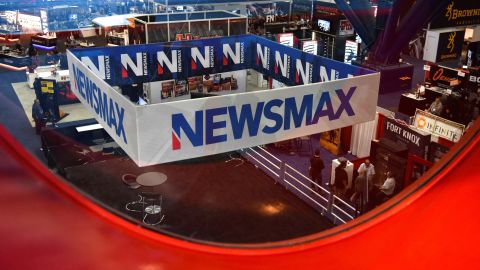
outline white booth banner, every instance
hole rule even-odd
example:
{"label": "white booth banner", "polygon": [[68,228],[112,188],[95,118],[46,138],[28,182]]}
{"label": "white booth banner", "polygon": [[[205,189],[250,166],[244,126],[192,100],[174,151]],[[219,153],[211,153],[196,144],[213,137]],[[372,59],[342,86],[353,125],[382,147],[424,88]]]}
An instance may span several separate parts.
{"label": "white booth banner", "polygon": [[302,46],[302,51],[312,54],[317,55],[318,53],[318,41],[314,40],[309,40],[311,41],[303,41]]}
{"label": "white booth banner", "polygon": [[135,161],[139,160],[138,152],[137,125],[136,106],[106,83],[106,82],[98,77],[76,57],[69,51],[67,51],[68,64],[70,73],[70,82],[71,88],[77,97],[121,148]]}
{"label": "white booth banner", "polygon": [[429,133],[449,140],[454,142],[458,142],[463,134],[465,127],[464,125],[456,123],[421,110],[417,109],[415,114],[414,121],[414,126],[418,129]]}
{"label": "white booth banner", "polygon": [[280,44],[290,47],[293,47],[294,45],[294,37],[293,33],[285,33],[283,34],[278,34],[277,39]]}
{"label": "white booth banner", "polygon": [[375,115],[379,86],[379,73],[346,79],[278,89],[213,97],[136,107],[137,112],[139,159],[135,161],[140,166],[145,166],[217,154],[254,146],[276,142],[344,127],[373,120]]}
{"label": "white booth banner", "polygon": [[[274,79],[290,84],[304,82],[309,84],[272,90],[231,94],[206,98],[177,101],[140,106],[134,104],[109,85],[125,85],[129,83],[150,83],[162,80],[165,70],[158,66],[158,53],[171,48],[165,45],[135,46],[91,49],[68,51],[70,78],[73,92],[111,136],[139,167],[223,153],[323,132],[374,120],[379,90],[380,75],[372,71],[306,53],[254,36],[238,36],[234,38],[210,39],[190,41],[185,44],[176,44],[178,51],[186,45],[195,45],[184,50],[188,60],[197,47],[205,48],[205,57],[199,57],[208,62],[207,52],[214,47],[227,48],[234,42],[245,42],[252,50],[236,65],[231,64],[231,60],[216,57],[220,71],[236,72],[248,68],[247,62],[256,70]],[[200,79],[190,78],[214,74],[207,69],[195,68],[189,62],[182,70],[189,76],[178,78],[198,87]],[[230,74],[224,82],[223,88],[233,90],[235,81],[240,89],[243,78],[236,81]],[[138,71],[141,76],[131,76],[132,71]],[[213,77],[212,83],[216,82],[223,77]],[[89,59],[84,63],[78,59]],[[125,62],[131,72],[126,71]],[[183,94],[184,82],[180,86]],[[131,60],[134,54],[137,61]],[[266,66],[262,66],[264,57]],[[168,78],[174,77],[171,73]]]}

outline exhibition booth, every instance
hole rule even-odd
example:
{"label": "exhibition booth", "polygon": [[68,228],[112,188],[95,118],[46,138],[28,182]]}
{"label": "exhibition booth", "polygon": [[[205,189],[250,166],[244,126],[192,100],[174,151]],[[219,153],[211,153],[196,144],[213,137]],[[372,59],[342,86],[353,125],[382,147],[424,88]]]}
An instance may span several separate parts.
{"label": "exhibition booth", "polygon": [[30,57],[24,53],[21,49],[16,49],[3,46],[1,51],[0,52],[0,66],[7,69],[12,70],[25,70],[28,65],[29,67],[30,61]]}
{"label": "exhibition booth", "polygon": [[47,51],[52,51],[56,49],[57,47],[57,37],[55,33],[55,32],[48,33],[44,34],[39,34],[31,37],[31,44],[37,49]]}
{"label": "exhibition booth", "polygon": [[20,35],[21,33],[20,31],[16,31],[12,29],[11,30],[1,29],[0,30],[0,44],[5,45],[12,45],[18,42],[19,42]]}
{"label": "exhibition booth", "polygon": [[[410,117],[408,123],[403,121],[385,119],[383,130],[385,137],[373,144],[371,157],[379,163],[395,161],[399,164],[389,164],[388,168],[402,168],[400,172],[405,185],[420,175],[441,158],[463,135],[468,126],[479,116],[479,95],[480,83],[477,68],[468,68],[454,69],[431,63],[424,66],[425,74],[425,82],[418,85],[409,93],[401,94],[398,112]],[[382,151],[396,158],[384,159]],[[378,151],[380,147],[385,150]]]}
{"label": "exhibition booth", "polygon": [[211,37],[241,35],[247,33],[247,17],[238,14],[226,11],[199,11],[197,12],[165,13],[142,15],[133,17],[133,27],[129,28],[129,34],[137,44],[164,42],[183,40],[190,40]]}
{"label": "exhibition booth", "polygon": [[480,86],[480,82],[476,79],[480,76],[478,68],[470,68],[454,69],[430,63],[424,66],[425,74],[425,83],[419,85],[415,88],[410,93],[406,93],[401,96],[398,111],[409,116],[414,116],[417,109],[423,110],[427,110],[432,103],[439,97],[442,103],[442,111],[436,115],[444,118],[449,121],[460,123],[466,126],[474,117],[473,113],[474,109],[477,105],[476,100]]}
{"label": "exhibition booth", "polygon": [[375,166],[376,174],[381,177],[388,171],[392,171],[397,180],[399,190],[405,187],[420,176],[438,161],[442,156],[446,154],[453,145],[460,140],[465,131],[465,126],[461,124],[453,122],[425,111],[417,109],[414,118],[410,124],[393,116],[382,116],[378,123],[379,132],[377,135],[378,139],[372,141],[370,153],[370,159]]}
{"label": "exhibition booth", "polygon": [[480,2],[476,1],[450,1],[450,3],[430,21],[426,32],[423,59],[426,61],[438,63],[453,63],[449,66],[455,66],[459,63],[468,67],[476,66],[478,63],[478,45],[480,41],[480,29],[478,25],[480,22],[480,16],[478,16],[478,11],[480,7]]}
{"label": "exhibition booth", "polygon": [[353,27],[346,17],[340,14],[334,14],[314,13],[314,19],[312,28],[315,32],[315,38],[318,40],[320,49],[320,55],[348,63],[351,63],[357,59],[357,55],[359,54],[360,42],[356,37]]}
{"label": "exhibition booth", "polygon": [[[77,49],[68,52],[68,58],[72,90],[121,148],[140,166],[144,166],[228,152],[248,147],[282,141],[374,120],[378,91],[379,74],[363,68],[349,65],[300,51],[257,36],[244,35],[228,37],[121,47]],[[151,85],[155,82],[176,80],[170,93],[182,93],[207,89],[209,84],[200,87],[195,77],[233,72],[252,69],[288,86],[299,85],[267,91],[248,92],[196,99],[174,95],[164,102],[138,105],[123,96],[119,88],[150,84],[151,90],[160,93],[165,89],[163,85]],[[232,77],[224,76],[231,79],[220,83],[226,89],[232,89]]]}

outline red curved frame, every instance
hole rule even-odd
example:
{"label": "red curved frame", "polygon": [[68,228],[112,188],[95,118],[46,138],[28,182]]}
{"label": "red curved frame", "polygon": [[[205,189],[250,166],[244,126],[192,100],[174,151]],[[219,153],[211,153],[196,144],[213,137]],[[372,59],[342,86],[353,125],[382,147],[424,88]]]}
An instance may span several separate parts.
{"label": "red curved frame", "polygon": [[0,204],[0,237],[1,241],[0,264],[5,269],[186,269],[316,269],[320,268],[335,269],[430,269],[475,268],[480,265],[480,253],[477,247],[480,239],[479,195],[480,191],[480,151],[479,120],[440,162],[436,164],[421,178],[383,205],[351,222],[324,232],[293,240],[273,243],[253,245],[237,245],[206,243],[196,243],[163,235],[138,226],[111,213],[89,200],[65,182],[54,175],[40,162],[30,155],[4,128],[0,126],[0,151],[3,161],[0,165]]}

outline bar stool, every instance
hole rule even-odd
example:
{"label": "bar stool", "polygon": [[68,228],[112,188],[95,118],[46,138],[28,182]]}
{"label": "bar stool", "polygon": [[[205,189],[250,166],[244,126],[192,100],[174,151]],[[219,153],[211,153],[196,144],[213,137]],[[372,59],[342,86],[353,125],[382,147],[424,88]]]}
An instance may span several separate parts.
{"label": "bar stool", "polygon": [[159,224],[164,220],[165,216],[162,212],[162,206],[163,198],[161,195],[153,193],[142,193],[143,199],[144,197],[143,214],[143,223],[149,225],[154,226]]}

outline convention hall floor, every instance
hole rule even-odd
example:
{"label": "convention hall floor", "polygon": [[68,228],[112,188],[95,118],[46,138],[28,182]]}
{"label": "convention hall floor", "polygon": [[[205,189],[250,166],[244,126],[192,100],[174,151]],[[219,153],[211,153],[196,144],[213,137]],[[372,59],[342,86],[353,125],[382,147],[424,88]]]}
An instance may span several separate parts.
{"label": "convention hall floor", "polygon": [[[152,192],[143,187],[136,190],[129,189],[121,180],[123,174],[139,175],[145,172],[160,171],[168,176],[168,180],[153,191],[163,196],[162,213],[166,215],[164,221],[154,228],[167,234],[178,235],[196,240],[229,243],[253,243],[283,240],[314,233],[332,227],[331,223],[314,210],[252,165],[248,163],[239,164],[239,161],[229,161],[230,155],[218,155],[201,159],[142,168],[138,168],[130,159],[119,158],[73,167],[66,169],[66,175],[70,182],[87,196],[119,214],[125,214],[136,220],[141,219],[140,214],[124,209],[127,203],[138,199],[138,195],[143,191]],[[21,87],[21,82],[25,80],[25,74],[21,72],[8,72],[0,74],[1,97],[0,102],[0,121],[16,138],[24,146],[41,161],[45,162],[40,146],[39,137],[35,135],[31,122],[28,94],[32,97],[33,90]],[[16,91],[28,91],[17,96]]]}
{"label": "convention hall floor", "polygon": [[[125,205],[129,202],[138,200],[140,192],[152,192],[162,195],[162,212],[165,216],[164,221],[155,227],[156,230],[197,240],[227,243],[254,243],[284,240],[315,233],[331,227],[331,223],[310,207],[275,182],[269,177],[249,163],[230,159],[229,155],[223,154],[199,159],[140,168],[135,165],[131,160],[119,158],[73,167],[66,169],[66,177],[74,186],[112,208],[135,219],[141,219],[143,214],[126,210]],[[131,189],[121,181],[123,175],[128,174],[138,176],[148,172],[160,172],[169,177],[165,182],[155,187],[141,187],[135,190]]]}
{"label": "convention hall floor", "polygon": [[[140,218],[137,213],[130,212],[125,209],[126,203],[137,199],[143,188],[136,190],[129,189],[120,179],[124,173],[139,175],[145,172],[158,171],[167,174],[168,180],[154,191],[163,195],[163,213],[166,219],[156,228],[168,234],[179,235],[203,241],[211,241],[227,243],[249,243],[282,240],[309,234],[327,229],[332,225],[317,212],[297,198],[249,163],[239,165],[238,161],[229,161],[229,155],[219,155],[211,157],[182,162],[139,168],[129,159],[117,158],[66,169],[67,176],[73,185],[85,194],[119,214],[126,214],[135,220]],[[0,122],[14,135],[17,140],[37,158],[45,163],[45,159],[40,149],[40,139],[35,134],[29,115],[33,90],[23,87],[22,82],[26,80],[24,72],[0,72]],[[390,93],[379,97],[379,105],[395,111],[401,93]],[[298,156],[292,157],[305,173],[309,156]],[[81,112],[81,118],[77,112],[67,117],[64,121],[92,118],[88,113]],[[328,179],[330,175],[324,175],[324,179]],[[15,94],[23,92],[24,96]]]}

